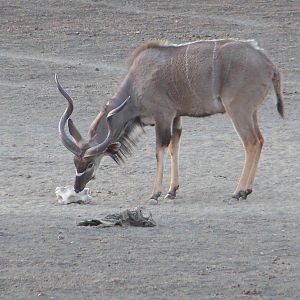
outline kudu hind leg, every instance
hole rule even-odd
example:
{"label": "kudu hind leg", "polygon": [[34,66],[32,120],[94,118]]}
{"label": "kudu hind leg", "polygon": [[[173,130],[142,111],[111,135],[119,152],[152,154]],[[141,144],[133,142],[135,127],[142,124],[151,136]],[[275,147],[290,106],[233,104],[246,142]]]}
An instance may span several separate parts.
{"label": "kudu hind leg", "polygon": [[254,112],[253,114],[253,118],[254,128],[256,135],[258,138],[258,146],[256,150],[254,161],[254,162],[250,171],[247,184],[248,188],[248,189],[252,191],[253,186],[257,169],[258,166],[261,153],[264,142],[264,139],[259,128],[258,123],[257,116],[257,112]]}
{"label": "kudu hind leg", "polygon": [[252,186],[257,167],[261,149],[261,143],[257,131],[258,126],[256,126],[255,122],[255,118],[253,118],[253,113],[249,113],[247,110],[241,111],[232,108],[227,111],[231,118],[235,128],[243,143],[245,151],[245,161],[242,173],[237,187],[233,195],[233,197],[237,199],[241,198],[246,199],[248,195],[252,192]]}
{"label": "kudu hind leg", "polygon": [[180,139],[182,130],[181,125],[181,121],[180,117],[176,117],[173,122],[172,129],[172,134],[169,146],[168,147],[169,152],[171,157],[171,178],[169,190],[165,198],[172,199],[176,198],[176,191],[178,190],[179,186],[179,168],[178,164],[179,152]]}

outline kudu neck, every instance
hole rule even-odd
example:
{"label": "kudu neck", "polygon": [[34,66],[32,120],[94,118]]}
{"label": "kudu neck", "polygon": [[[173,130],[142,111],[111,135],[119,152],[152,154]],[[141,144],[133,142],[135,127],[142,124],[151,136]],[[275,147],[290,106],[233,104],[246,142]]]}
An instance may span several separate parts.
{"label": "kudu neck", "polygon": [[[106,106],[106,111],[98,126],[96,131],[97,133],[95,139],[95,143],[100,143],[104,141],[108,133],[108,129],[107,122],[106,118],[110,111],[111,111],[123,103],[130,96],[130,84],[129,77],[127,76],[116,93],[107,101]],[[132,99],[130,99],[122,110],[113,116],[111,120],[111,130],[112,142],[117,142],[120,138],[125,128],[127,123],[132,119],[136,117],[136,115]]]}

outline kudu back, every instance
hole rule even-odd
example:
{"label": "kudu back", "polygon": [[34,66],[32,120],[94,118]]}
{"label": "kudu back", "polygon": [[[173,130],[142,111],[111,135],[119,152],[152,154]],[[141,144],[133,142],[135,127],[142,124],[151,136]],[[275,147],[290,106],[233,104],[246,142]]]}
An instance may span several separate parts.
{"label": "kudu back", "polygon": [[[202,117],[220,113],[227,113],[244,145],[245,153],[245,164],[233,197],[245,199],[251,193],[262,147],[264,141],[258,125],[257,112],[259,107],[274,88],[277,99],[277,109],[282,118],[284,114],[284,105],[281,75],[277,68],[253,40],[223,40],[199,41],[177,45],[157,40],[146,42],[136,49],[128,59],[128,72],[118,90],[104,105],[90,126],[88,140],[83,139],[70,118],[73,110],[73,101],[56,79],[59,90],[68,101],[68,106],[61,118],[59,125],[60,136],[63,143],[74,155],[74,161],[76,168],[75,191],[81,191],[89,181],[93,178],[103,156],[108,155],[118,163],[122,162],[136,144],[137,133],[143,131],[143,126],[155,125],[157,169],[150,203],[156,204],[162,190],[164,149],[168,148],[171,158],[171,183],[166,197],[175,198],[179,183],[178,157],[181,132],[181,116]],[[72,138],[65,132],[65,124],[68,123],[69,132]]]}

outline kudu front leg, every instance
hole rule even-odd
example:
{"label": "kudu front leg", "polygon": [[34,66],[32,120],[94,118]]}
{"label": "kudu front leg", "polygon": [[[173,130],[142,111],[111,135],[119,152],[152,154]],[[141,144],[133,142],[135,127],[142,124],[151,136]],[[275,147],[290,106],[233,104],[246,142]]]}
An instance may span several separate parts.
{"label": "kudu front leg", "polygon": [[[157,166],[152,195],[149,204],[156,204],[158,203],[158,199],[160,196],[162,192],[163,169],[164,167],[164,155],[166,147],[168,147],[170,143],[171,137],[171,121],[170,123],[162,122],[161,123],[156,121],[156,128],[155,126],[156,134],[156,154]],[[163,124],[165,125],[160,125]]]}
{"label": "kudu front leg", "polygon": [[163,147],[159,145],[157,145],[156,150],[156,155],[157,165],[156,172],[153,189],[152,195],[150,199],[149,204],[153,204],[154,205],[158,203],[158,199],[161,195],[162,191],[163,171],[164,165],[164,157],[165,147]]}
{"label": "kudu front leg", "polygon": [[179,186],[179,168],[178,164],[179,160],[179,153],[180,139],[182,130],[181,125],[181,121],[180,117],[176,117],[173,122],[171,139],[168,148],[171,158],[171,178],[169,190],[165,198],[170,199],[175,199],[176,197],[176,191],[178,190]]}

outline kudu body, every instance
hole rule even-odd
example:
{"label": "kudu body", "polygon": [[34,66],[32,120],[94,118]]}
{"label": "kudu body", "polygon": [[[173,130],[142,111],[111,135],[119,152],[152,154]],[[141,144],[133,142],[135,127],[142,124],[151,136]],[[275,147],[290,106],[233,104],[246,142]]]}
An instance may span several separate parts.
{"label": "kudu body", "polygon": [[[72,100],[57,82],[61,93],[69,100],[69,105],[62,117],[60,123],[60,133],[64,145],[75,154],[74,160],[76,168],[75,192],[83,189],[88,181],[94,177],[95,171],[104,155],[110,155],[117,163],[124,157],[135,143],[133,135],[134,129],[149,125],[155,125],[157,169],[151,201],[156,202],[162,191],[163,165],[164,152],[167,147],[171,156],[171,180],[169,190],[166,197],[175,198],[179,186],[178,157],[182,116],[201,117],[226,112],[231,119],[235,128],[243,143],[245,151],[245,164],[240,179],[233,196],[238,199],[247,197],[252,191],[254,179],[263,143],[263,138],[258,126],[257,117],[257,110],[269,93],[274,88],[277,98],[277,110],[283,116],[283,100],[281,80],[281,76],[276,67],[256,45],[254,41],[228,40],[199,41],[191,43],[176,45],[158,41],[150,41],[143,44],[134,51],[129,59],[129,70],[117,92],[103,107],[91,126],[89,132],[89,141],[84,141],[70,119],[73,108]],[[64,127],[67,119],[72,140],[65,134]]]}

